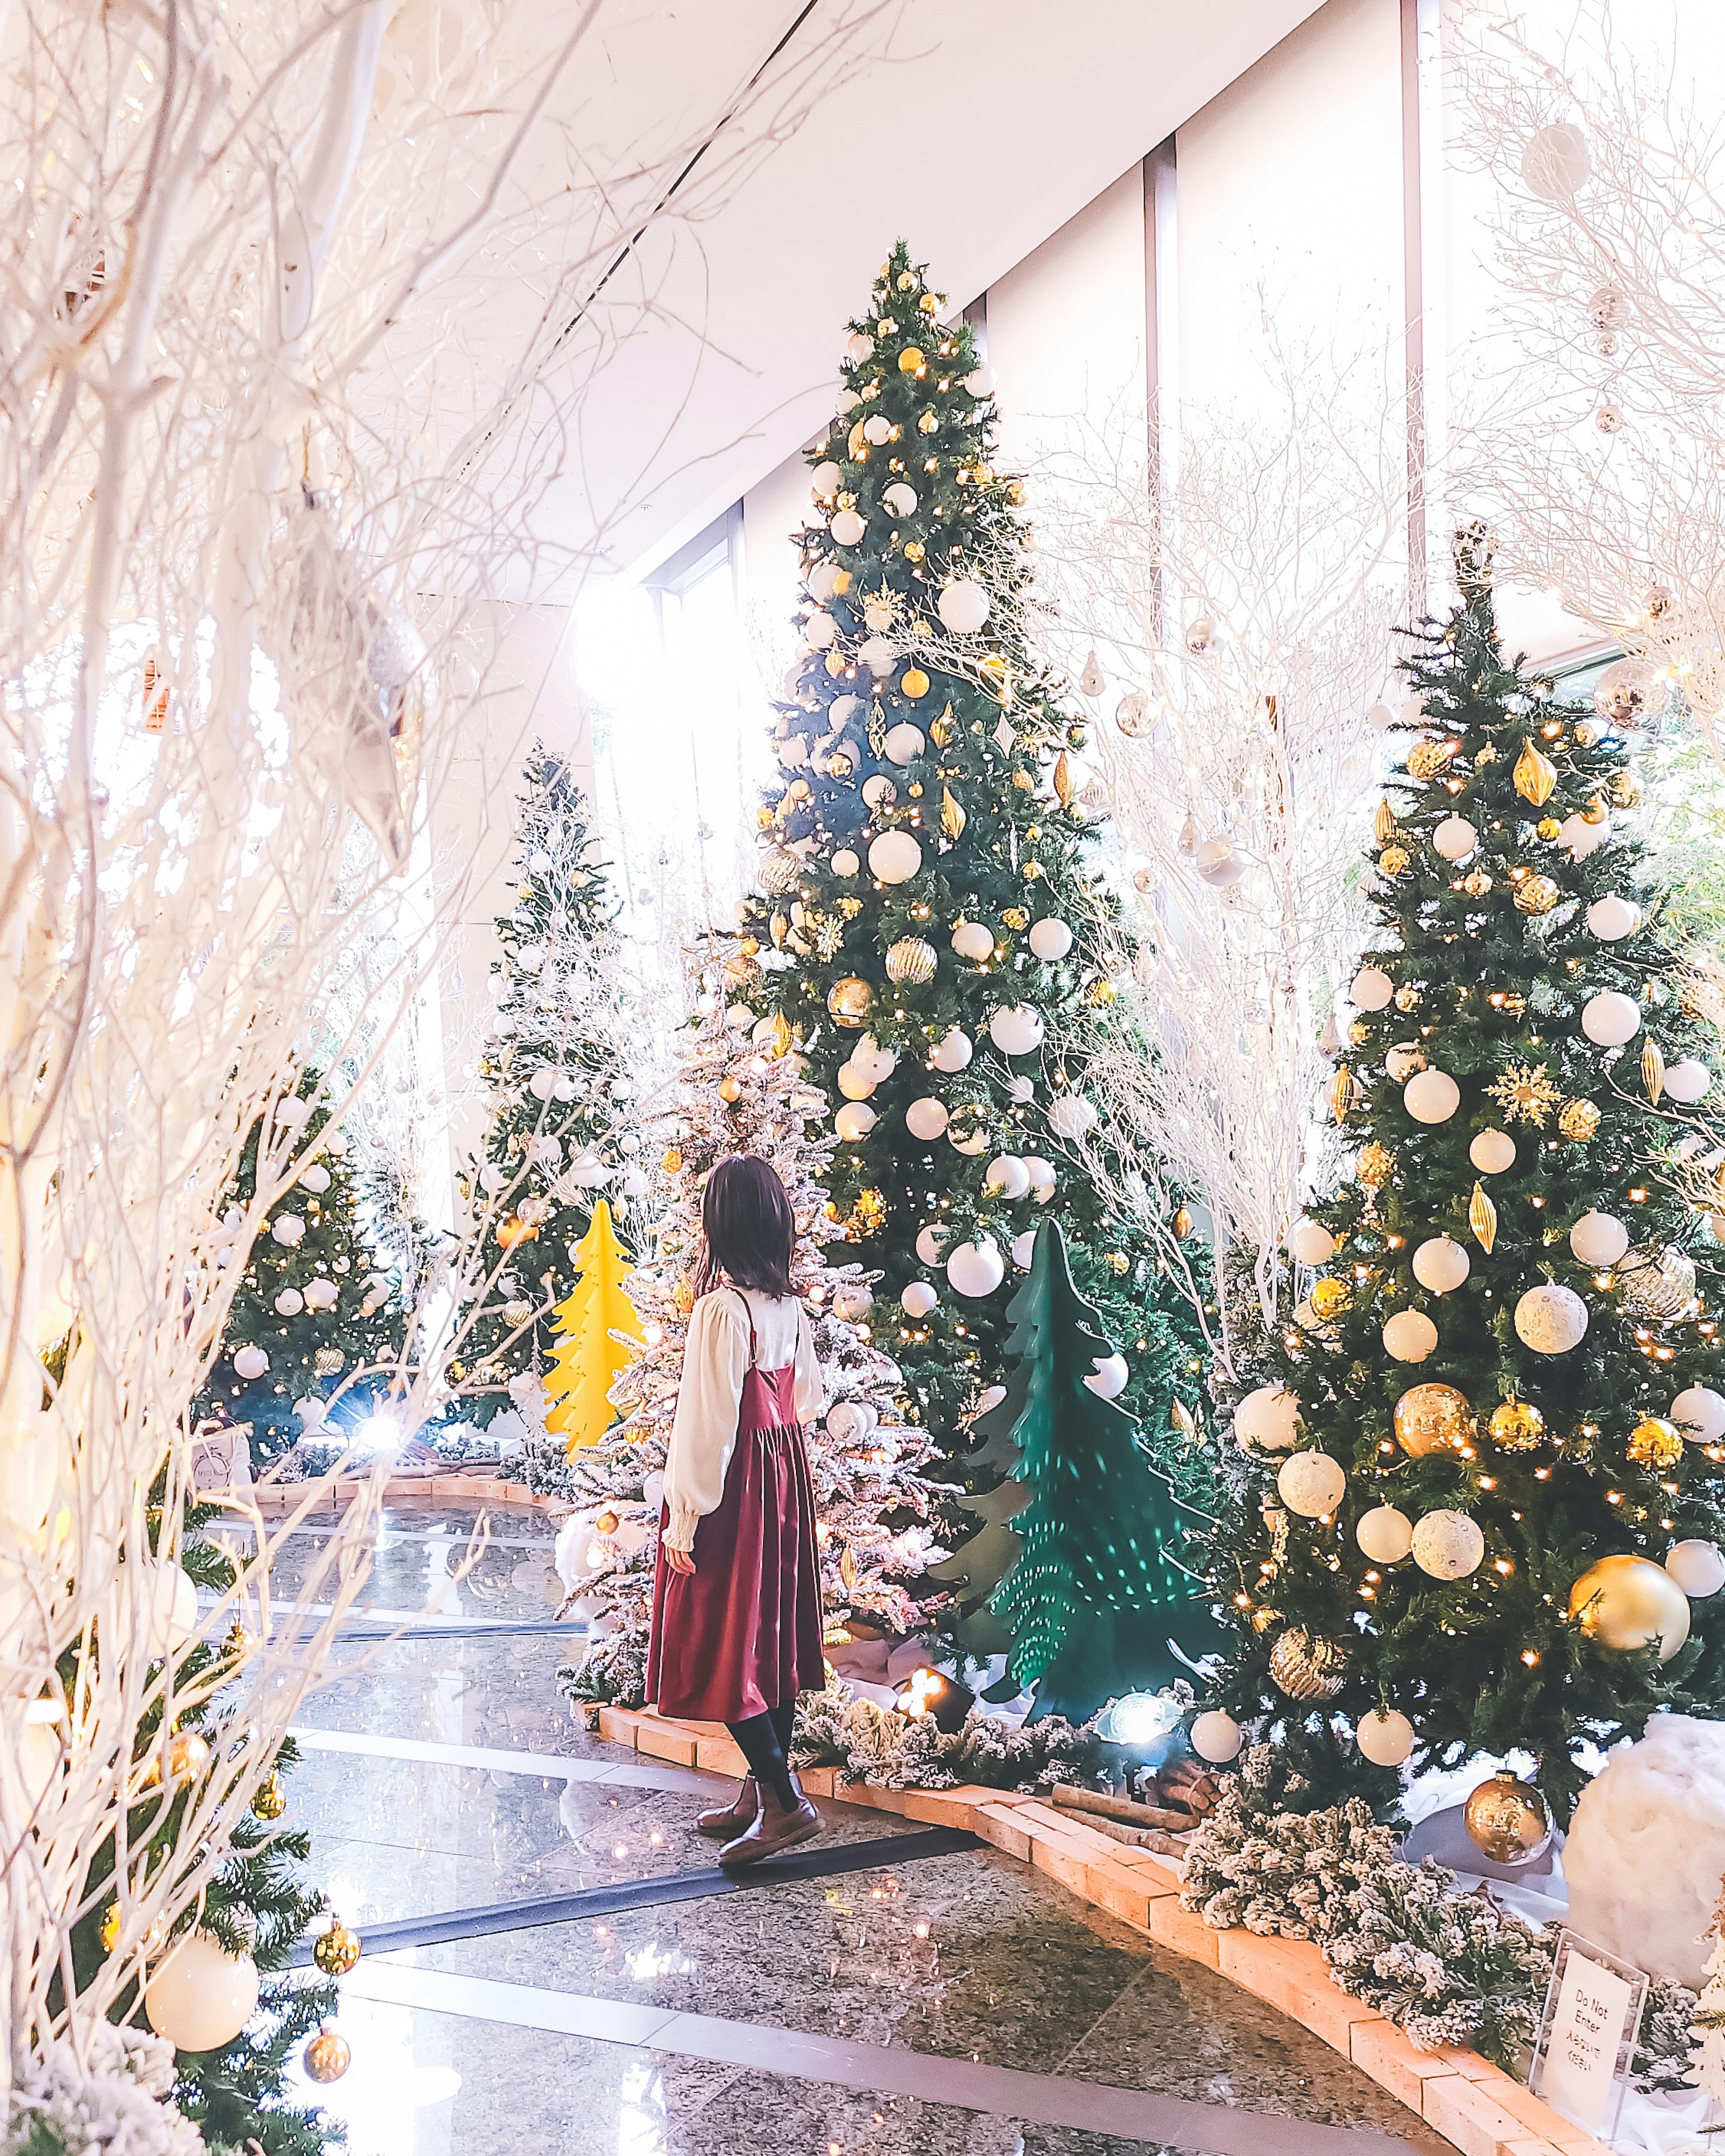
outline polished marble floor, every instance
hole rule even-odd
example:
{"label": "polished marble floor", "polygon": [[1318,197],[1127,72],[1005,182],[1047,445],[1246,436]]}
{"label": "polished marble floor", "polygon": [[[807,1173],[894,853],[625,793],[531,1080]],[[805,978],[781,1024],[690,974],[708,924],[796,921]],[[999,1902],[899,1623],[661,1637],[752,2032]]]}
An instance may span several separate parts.
{"label": "polished marble floor", "polygon": [[[888,1815],[826,1804],[830,1840],[884,1844],[866,1870],[514,1928],[452,1942],[368,1953],[345,1985],[340,2022],[355,2055],[347,2076],[321,2094],[347,2123],[353,2156],[1386,2156],[1398,2146],[1433,2156],[1446,2146],[1310,2034],[993,1850],[892,1860],[891,1844],[921,1830]],[[634,1758],[586,1736],[554,1690],[569,1636],[548,1628],[504,1635],[454,1629],[386,1645],[347,1640],[300,1718],[304,1755],[290,1779],[290,1819],[313,1834],[312,1874],[355,1927],[589,1891],[711,1866],[714,1849],[689,1828],[711,1778]],[[435,1603],[445,1624],[546,1623],[550,1531],[536,1515],[499,1512],[492,1540],[467,1578],[454,1581],[475,1516],[470,1507],[392,1507],[361,1602],[367,1610],[410,1614]],[[294,1600],[325,1543],[328,1521],[291,1538],[275,1575],[278,1600]]]}

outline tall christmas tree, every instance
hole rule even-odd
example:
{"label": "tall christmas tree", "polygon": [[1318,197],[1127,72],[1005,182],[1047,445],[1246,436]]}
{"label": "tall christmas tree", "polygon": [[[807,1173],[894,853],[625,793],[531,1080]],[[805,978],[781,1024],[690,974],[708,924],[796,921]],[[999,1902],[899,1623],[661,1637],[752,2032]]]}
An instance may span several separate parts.
{"label": "tall christmas tree", "polygon": [[664,1163],[673,1191],[650,1260],[627,1283],[647,1347],[612,1389],[621,1422],[607,1439],[571,1455],[570,1491],[580,1509],[559,1549],[565,1579],[576,1584],[590,1625],[585,1664],[565,1677],[578,1697],[640,1703],[663,1475],[691,1311],[705,1179],[717,1161],[740,1152],[768,1159],[787,1187],[800,1234],[793,1281],[809,1312],[829,1406],[809,1438],[827,1623],[839,1635],[852,1618],[898,1634],[911,1630],[919,1614],[913,1591],[935,1549],[926,1522],[932,1493],[926,1476],[928,1437],[897,1412],[898,1368],[869,1342],[871,1286],[856,1263],[828,1264],[822,1248],[840,1236],[820,1183],[834,1142],[809,1131],[825,1103],[797,1074],[794,1058],[753,1044],[720,1000],[694,1035],[685,1065],[683,1126]]}
{"label": "tall christmas tree", "polygon": [[199,1418],[251,1425],[253,1459],[262,1466],[290,1446],[309,1427],[321,1428],[321,1408],[346,1382],[336,1420],[344,1430],[365,1415],[388,1388],[399,1349],[402,1322],[393,1277],[377,1266],[357,1219],[354,1175],[345,1133],[338,1128],[318,1142],[331,1112],[321,1073],[306,1070],[294,1096],[279,1100],[270,1118],[249,1132],[232,1192],[228,1219],[234,1226],[256,1193],[259,1144],[273,1172],[289,1158],[315,1152],[294,1185],[275,1204],[254,1240],[234,1296],[220,1355],[196,1407]]}
{"label": "tall christmas tree", "polygon": [[[607,1204],[602,1198],[595,1204],[588,1229],[576,1250],[578,1282],[556,1312],[557,1332],[544,1389],[552,1404],[546,1416],[547,1430],[561,1436],[570,1449],[598,1442],[616,1419],[609,1397],[615,1378],[639,1352],[640,1320],[625,1290],[627,1256],[617,1240]],[[635,1342],[632,1348],[619,1334]]]}
{"label": "tall christmas tree", "polygon": [[1227,1588],[1244,1639],[1219,1696],[1235,1714],[1298,1719],[1288,1702],[1371,1718],[1359,1735],[1372,1759],[1528,1749],[1561,1816],[1584,1779],[1578,1744],[1608,1745],[1661,1706],[1715,1716],[1725,1709],[1725,1356],[1699,1287],[1717,1270],[1683,1191],[1684,1163],[1701,1150],[1692,1108],[1712,1086],[1681,960],[1661,927],[1661,892],[1624,812],[1635,803],[1632,714],[1576,709],[1500,654],[1483,534],[1471,530],[1456,545],[1461,604],[1446,624],[1430,624],[1408,670],[1423,713],[1378,814],[1370,892],[1379,932],[1351,988],[1355,1011],[1330,1098],[1353,1156],[1343,1184],[1290,1238],[1295,1259],[1319,1269],[1292,1327],[1269,1345],[1263,1385],[1238,1404],[1235,1430],[1276,1485]]}
{"label": "tall christmas tree", "polygon": [[[941,326],[943,302],[899,244],[847,341],[837,428],[811,456],[819,522],[803,531],[803,647],[777,726],[781,780],[760,814],[768,836],[738,955],[735,991],[747,1004],[782,1017],[837,1113],[831,1194],[857,1254],[901,1306],[880,1337],[906,1370],[911,1413],[956,1450],[961,1415],[1001,1365],[1009,1258],[1027,1265],[1033,1229],[1051,1214],[1065,1224],[1079,1281],[1133,1359],[1133,1398],[1164,1428],[1177,1373],[1191,1396],[1200,1353],[1190,1317],[1158,1311],[1156,1262],[1123,1224],[1106,1219],[1092,1180],[1064,1149],[1096,1124],[1083,1089],[1088,1055],[1113,1001],[1114,909],[1085,860],[1086,814],[1073,765],[1085,729],[1060,709],[1053,680],[1005,622],[1029,571],[1020,482],[995,470],[993,384],[966,326]],[[937,617],[957,656],[946,671],[929,654]],[[973,572],[982,559],[1024,565],[991,572],[992,593]]]}
{"label": "tall christmas tree", "polygon": [[586,803],[565,763],[536,743],[526,763],[519,803],[515,905],[495,922],[502,953],[491,969],[501,984],[497,1028],[481,1062],[492,1100],[482,1158],[468,1160],[459,1182],[465,1199],[485,1224],[487,1260],[505,1250],[511,1259],[468,1316],[452,1376],[464,1395],[463,1413],[482,1425],[510,1404],[509,1379],[546,1369],[554,1312],[575,1284],[575,1251],[602,1190],[619,1220],[652,1188],[629,1109],[642,1081],[619,977],[607,875],[594,855]]}
{"label": "tall christmas tree", "polygon": [[1109,1698],[1190,1677],[1196,1657],[1221,1650],[1225,1639],[1210,1612],[1211,1590],[1194,1569],[1189,1532],[1199,1525],[1141,1452],[1135,1423],[1116,1403],[1125,1380],[1124,1360],[1102,1334],[1097,1315],[1075,1288],[1059,1224],[1049,1220],[1037,1231],[1031,1268],[1009,1308],[1010,1373],[1003,1397],[975,1423],[985,1445],[978,1460],[1002,1476],[992,1490],[963,1502],[985,1524],[932,1575],[955,1587],[965,1606],[957,1642],[972,1656],[1007,1653],[1006,1692],[1037,1686],[1037,1716],[1055,1712],[1082,1723]]}

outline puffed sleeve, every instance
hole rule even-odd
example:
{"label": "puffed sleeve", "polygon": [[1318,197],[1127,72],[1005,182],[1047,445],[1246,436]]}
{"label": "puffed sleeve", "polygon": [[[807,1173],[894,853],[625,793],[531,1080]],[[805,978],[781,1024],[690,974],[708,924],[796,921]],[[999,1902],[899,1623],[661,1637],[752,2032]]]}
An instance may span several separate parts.
{"label": "puffed sleeve", "polygon": [[700,1517],[716,1511],[721,1501],[726,1472],[737,1440],[742,1392],[748,1359],[748,1323],[739,1296],[721,1290],[704,1296],[694,1306],[685,1347],[678,1399],[666,1460],[665,1492],[669,1517],[663,1539],[671,1548],[691,1549]]}
{"label": "puffed sleeve", "polygon": [[816,1421],[825,1405],[825,1389],[814,1346],[812,1326],[806,1311],[799,1308],[793,1382],[794,1409],[799,1424],[806,1426]]}

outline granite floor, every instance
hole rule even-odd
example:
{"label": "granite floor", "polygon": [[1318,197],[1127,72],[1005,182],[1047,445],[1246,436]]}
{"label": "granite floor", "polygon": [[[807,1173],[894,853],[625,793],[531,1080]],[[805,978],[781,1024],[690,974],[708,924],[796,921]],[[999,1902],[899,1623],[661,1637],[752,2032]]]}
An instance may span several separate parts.
{"label": "granite floor", "polygon": [[[1447,2146],[1314,2037],[1199,1967],[1163,1951],[1014,1861],[986,1849],[892,1861],[891,1842],[922,1830],[888,1815],[826,1804],[829,1841],[884,1845],[867,1869],[645,1907],[625,1907],[367,1955],[345,1986],[339,2024],[354,2051],[348,2074],[316,2095],[347,2123],[350,2156],[490,2156],[529,2149],[569,2156],[1387,2156],[1398,2146],[1435,2156]],[[555,1671],[573,1642],[562,1629],[506,1635],[454,1632],[340,1645],[329,1681],[302,1711],[303,1758],[289,1780],[290,1820],[313,1834],[311,1874],[355,1926],[588,1891],[711,1866],[714,1851],[688,1825],[712,1778],[635,1758],[586,1736],[555,1691]],[[361,1600],[370,1609],[408,1612],[444,1594],[446,1620],[542,1620],[550,1534],[539,1516],[502,1512],[470,1578],[451,1583],[475,1519],[471,1508],[423,1504],[389,1508]],[[277,1596],[292,1600],[321,1547],[327,1520],[290,1539],[277,1568]]]}

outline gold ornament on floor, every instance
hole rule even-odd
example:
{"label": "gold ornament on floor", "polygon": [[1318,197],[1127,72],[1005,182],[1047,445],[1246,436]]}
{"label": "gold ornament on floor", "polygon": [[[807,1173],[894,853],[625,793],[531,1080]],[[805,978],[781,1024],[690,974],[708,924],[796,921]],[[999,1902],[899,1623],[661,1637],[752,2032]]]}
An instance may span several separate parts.
{"label": "gold ornament on floor", "polygon": [[1477,897],[1486,894],[1492,889],[1492,879],[1483,869],[1475,869],[1463,879],[1462,886],[1466,894]]}
{"label": "gold ornament on floor", "polygon": [[1469,1201],[1468,1219],[1470,1229],[1483,1250],[1489,1255],[1493,1249],[1498,1223],[1498,1215],[1494,1203],[1477,1179]]}
{"label": "gold ornament on floor", "polygon": [[1560,887],[1553,879],[1542,874],[1531,874],[1519,880],[1514,888],[1514,903],[1518,910],[1531,916],[1540,916],[1550,911],[1558,902],[1563,895]]}
{"label": "gold ornament on floor", "polygon": [[1536,1065],[1522,1063],[1510,1065],[1501,1076],[1486,1090],[1503,1110],[1506,1121],[1524,1120],[1537,1128],[1543,1128],[1548,1116],[1561,1101],[1560,1089],[1549,1080],[1547,1064]]}
{"label": "gold ornament on floor", "polygon": [[1532,1862],[1543,1855],[1553,1839],[1553,1822],[1543,1797],[1536,1787],[1520,1782],[1511,1770],[1504,1769],[1474,1790],[1464,1809],[1464,1823],[1469,1837],[1489,1861],[1502,1866],[1520,1866]]}
{"label": "gold ornament on floor", "polygon": [[1513,783],[1517,793],[1535,806],[1543,806],[1555,790],[1558,776],[1555,766],[1528,738],[1513,769]]}
{"label": "gold ornament on floor", "polygon": [[1329,1094],[1329,1104],[1336,1122],[1339,1125],[1345,1122],[1359,1090],[1352,1073],[1345,1065],[1338,1069],[1332,1081]]}
{"label": "gold ornament on floor", "polygon": [[331,2083],[344,2076],[351,2063],[351,2047],[333,2025],[326,2023],[307,2041],[303,2052],[303,2066],[309,2080],[322,2084]]}
{"label": "gold ornament on floor", "polygon": [[829,1012],[839,1024],[850,1029],[860,1029],[865,1023],[873,1001],[873,990],[869,982],[859,977],[850,976],[836,982],[828,993],[827,1003]]}
{"label": "gold ornament on floor", "polygon": [[1530,1404],[1512,1399],[1501,1404],[1492,1413],[1488,1424],[1491,1440],[1502,1450],[1511,1451],[1532,1450],[1545,1439],[1545,1422],[1542,1412]]}
{"label": "gold ornament on floor", "polygon": [[1629,1459],[1638,1465],[1659,1472],[1674,1466],[1683,1456],[1683,1440],[1675,1424],[1662,1417],[1645,1415],[1632,1430],[1626,1450]]}
{"label": "gold ornament on floor", "polygon": [[1309,1299],[1313,1311],[1321,1320],[1327,1322],[1347,1308],[1350,1299],[1349,1289],[1344,1281],[1332,1277],[1325,1277],[1313,1282]]}
{"label": "gold ornament on floor", "polygon": [[1613,1277],[1625,1315],[1666,1323],[1692,1314],[1695,1306],[1697,1279],[1694,1260],[1674,1245],[1658,1250],[1648,1246],[1632,1246],[1617,1263]]}
{"label": "gold ornament on floor", "polygon": [[1641,1074],[1644,1086],[1651,1102],[1656,1106],[1665,1088],[1666,1065],[1662,1053],[1655,1043],[1649,1041],[1644,1046],[1640,1060]]}
{"label": "gold ornament on floor", "polygon": [[1348,1663],[1345,1648],[1329,1640],[1313,1637],[1301,1627],[1281,1634],[1271,1648],[1269,1664],[1271,1678],[1286,1697],[1298,1702],[1317,1702],[1334,1697],[1344,1686]]}
{"label": "gold ornament on floor", "polygon": [[1394,1173],[1395,1156],[1375,1140],[1361,1150],[1357,1164],[1358,1178],[1363,1186],[1374,1193],[1386,1185]]}
{"label": "gold ornament on floor", "polygon": [[1407,870],[1410,863],[1410,856],[1400,844],[1391,844],[1384,849],[1379,857],[1379,868],[1385,875],[1391,878],[1399,877]]}
{"label": "gold ornament on floor", "polygon": [[1598,1132],[1601,1120],[1601,1111],[1594,1102],[1580,1099],[1572,1099],[1563,1104],[1558,1116],[1558,1128],[1561,1137],[1574,1142],[1584,1142],[1592,1138]]}
{"label": "gold ornament on floor", "polygon": [[905,937],[893,943],[886,952],[886,964],[889,978],[896,983],[915,986],[924,985],[935,976],[938,956],[932,945],[918,937]]}
{"label": "gold ornament on floor", "polygon": [[342,1976],[351,1972],[361,1957],[362,1944],[359,1936],[343,1925],[338,1917],[334,1917],[329,1928],[314,1943],[313,1959],[319,1970],[328,1976]]}
{"label": "gold ornament on floor", "polygon": [[1396,1401],[1393,1418],[1396,1440],[1404,1452],[1414,1459],[1440,1451],[1460,1452],[1476,1435],[1471,1407],[1465,1394],[1454,1386],[1439,1383],[1429,1383],[1412,1387]]}
{"label": "gold ornament on floor", "polygon": [[1632,1653],[1654,1645],[1661,1662],[1671,1660],[1687,1640],[1692,1618],[1687,1596],[1663,1566],[1626,1553],[1603,1558],[1587,1568],[1572,1585],[1568,1613],[1594,1645],[1609,1652]]}
{"label": "gold ornament on floor", "polygon": [[1424,782],[1437,778],[1456,753],[1460,745],[1454,738],[1445,737],[1433,740],[1423,740],[1413,745],[1407,753],[1406,769],[1412,778]]}
{"label": "gold ornament on floor", "polygon": [[260,1785],[254,1798],[251,1809],[258,1817],[266,1821],[273,1821],[281,1817],[286,1809],[286,1799],[279,1773],[272,1772]]}

